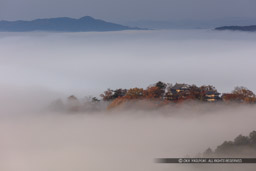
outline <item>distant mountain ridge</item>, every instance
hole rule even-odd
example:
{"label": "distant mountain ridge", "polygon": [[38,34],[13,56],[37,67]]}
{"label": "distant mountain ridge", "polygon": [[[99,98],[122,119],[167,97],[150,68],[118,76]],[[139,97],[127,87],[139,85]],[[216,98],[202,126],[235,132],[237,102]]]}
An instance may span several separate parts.
{"label": "distant mountain ridge", "polygon": [[252,25],[250,26],[228,26],[218,27],[214,29],[217,30],[224,30],[239,31],[244,31],[255,32],[256,30],[256,25]]}
{"label": "distant mountain ridge", "polygon": [[0,21],[0,31],[9,32],[19,32],[38,31],[46,31],[67,32],[79,32],[100,31],[112,31],[133,30],[141,30],[140,28],[134,27],[130,27],[117,24],[97,19],[95,19],[89,16],[86,16],[79,19],[75,19],[66,17],[55,18],[43,19],[37,19],[30,21],[21,21],[23,20],[15,21]]}

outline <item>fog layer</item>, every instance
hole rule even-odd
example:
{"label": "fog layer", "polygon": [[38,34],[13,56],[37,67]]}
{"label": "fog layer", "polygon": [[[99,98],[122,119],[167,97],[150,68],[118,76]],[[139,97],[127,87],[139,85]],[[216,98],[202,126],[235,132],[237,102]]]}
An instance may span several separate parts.
{"label": "fog layer", "polygon": [[56,98],[72,94],[82,98],[87,95],[98,95],[108,88],[116,88],[145,87],[160,80],[169,83],[182,82],[190,84],[194,83],[198,85],[209,84],[215,85],[220,92],[231,91],[235,85],[244,85],[255,92],[256,82],[254,78],[255,68],[255,48],[256,34],[233,32],[217,32],[206,30],[194,30],[190,31],[161,31],[89,33],[0,33],[0,86],[0,171],[67,171],[74,170],[107,171],[176,170],[180,171],[195,170],[255,170],[254,165],[216,165],[212,166],[194,165],[170,165],[155,163],[155,158],[192,156],[204,151],[209,147],[214,148],[226,140],[232,140],[239,134],[248,135],[252,130],[256,130],[255,121],[255,106],[192,105],[179,106],[177,110],[150,111],[122,110],[114,112],[86,113],[57,113],[44,110],[47,105]]}
{"label": "fog layer", "polygon": [[173,83],[177,82],[200,85],[207,84],[215,85],[220,92],[229,92],[236,86],[245,86],[255,92],[256,82],[254,78],[255,68],[255,57],[256,51],[255,46],[256,38],[256,34],[251,33],[229,32],[219,32],[208,30],[181,30],[177,31],[139,31],[95,33],[0,33],[0,49],[1,53],[0,60],[0,83],[5,85],[28,86],[39,86],[63,93],[72,94],[83,97],[86,95],[98,95],[108,88],[118,88],[145,87],[158,81]]}
{"label": "fog layer", "polygon": [[165,171],[174,169],[183,171],[192,170],[208,170],[215,169],[222,170],[233,169],[253,170],[254,166],[248,165],[172,165],[155,163],[155,158],[168,157],[184,157],[187,155],[194,156],[201,152],[203,152],[209,147],[214,148],[226,140],[233,140],[237,135],[242,134],[246,135],[251,131],[256,129],[255,122],[256,117],[255,112],[255,107],[245,106],[199,105],[196,107],[193,105],[184,105],[179,110],[161,111],[127,111],[73,114],[63,113],[41,112],[39,116],[32,113],[21,113],[7,117],[1,115],[0,122],[1,127],[0,132],[1,138],[0,147],[1,151],[0,156],[0,169],[4,171],[33,171],[35,170],[42,171],[46,170],[51,171],[60,170],[64,171],[75,170],[109,171],[130,170],[138,171],[143,170],[161,170]]}

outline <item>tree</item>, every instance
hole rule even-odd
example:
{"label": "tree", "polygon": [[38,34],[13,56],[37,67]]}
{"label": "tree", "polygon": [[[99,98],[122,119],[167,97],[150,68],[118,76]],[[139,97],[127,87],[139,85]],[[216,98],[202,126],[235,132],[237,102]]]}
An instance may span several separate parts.
{"label": "tree", "polygon": [[256,97],[254,93],[250,90],[244,87],[235,87],[235,89],[230,93],[226,93],[222,95],[222,99],[225,101],[244,102],[247,103],[255,103],[256,101]]}
{"label": "tree", "polygon": [[203,154],[203,156],[207,157],[211,157],[213,154],[213,152],[211,148],[208,148]]}
{"label": "tree", "polygon": [[191,85],[189,90],[190,94],[189,92],[191,99],[197,100],[200,100],[200,96],[201,92],[200,88],[195,85]]}
{"label": "tree", "polygon": [[103,92],[105,93],[100,95],[103,99],[103,101],[108,101],[113,100],[113,90],[109,89]]}
{"label": "tree", "polygon": [[143,95],[145,95],[145,91],[141,88],[132,88],[130,89],[129,89],[124,97],[128,99],[140,99],[146,96]]}
{"label": "tree", "polygon": [[113,96],[113,100],[114,99],[125,96],[127,92],[127,90],[125,89],[117,89],[112,92],[114,92]]}
{"label": "tree", "polygon": [[104,92],[105,93],[100,95],[103,99],[105,101],[111,101],[117,98],[122,97],[126,95],[127,91],[126,89],[118,89],[114,90],[108,89],[108,90]]}
{"label": "tree", "polygon": [[222,99],[225,101],[239,102],[243,102],[243,96],[238,94],[229,93],[225,93],[222,95]]}
{"label": "tree", "polygon": [[93,97],[91,101],[94,103],[97,103],[101,101],[97,98],[97,97]]}
{"label": "tree", "polygon": [[240,94],[247,97],[255,97],[255,94],[251,91],[245,87],[241,86],[239,87],[235,87],[235,89],[231,92],[234,94]]}
{"label": "tree", "polygon": [[218,146],[215,151],[216,154],[226,154],[227,155],[231,153],[234,147],[234,145],[232,141],[225,141],[222,145]]}
{"label": "tree", "polygon": [[235,138],[234,143],[234,145],[248,145],[249,143],[249,138],[247,136],[239,135],[239,136]]}
{"label": "tree", "polygon": [[167,84],[160,81],[156,83],[155,86],[156,87],[158,87],[160,91],[161,94],[160,94],[162,98],[164,96],[167,85]]}
{"label": "tree", "polygon": [[79,111],[80,105],[80,103],[78,99],[73,95],[69,96],[67,99],[68,105],[68,109],[73,112],[75,112]]}
{"label": "tree", "polygon": [[243,86],[239,87],[234,87],[236,88],[232,91],[232,95],[233,94],[240,96],[242,98],[241,100],[245,102],[251,103],[255,103],[256,101],[256,97],[254,93],[250,90],[245,87],[241,87]]}
{"label": "tree", "polygon": [[217,92],[217,90],[214,86],[210,85],[206,86],[204,85],[200,87],[201,92],[203,92],[212,91]]}
{"label": "tree", "polygon": [[156,83],[155,86],[162,90],[164,90],[167,86],[167,84],[160,81]]}
{"label": "tree", "polygon": [[158,99],[162,98],[163,93],[161,89],[158,87],[148,87],[146,91],[145,90],[145,95],[147,99]]}
{"label": "tree", "polygon": [[256,145],[256,131],[254,131],[249,134],[249,139],[251,144]]}
{"label": "tree", "polygon": [[146,91],[147,97],[145,97],[149,99],[153,98],[156,98],[163,99],[165,94],[165,89],[166,91],[167,84],[160,81],[158,81],[158,82],[154,84],[149,86]]}

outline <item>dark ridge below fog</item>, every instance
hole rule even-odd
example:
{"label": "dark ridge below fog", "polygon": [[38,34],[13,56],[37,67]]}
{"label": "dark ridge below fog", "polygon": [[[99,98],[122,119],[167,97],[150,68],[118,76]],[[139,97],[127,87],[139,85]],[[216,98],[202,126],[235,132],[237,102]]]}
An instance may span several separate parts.
{"label": "dark ridge below fog", "polygon": [[255,157],[256,155],[256,131],[252,131],[248,136],[244,136],[240,134],[240,135],[236,137],[233,141],[224,141],[221,145],[217,146],[217,147],[214,151],[210,148],[207,149],[204,153],[204,157],[247,157]]}

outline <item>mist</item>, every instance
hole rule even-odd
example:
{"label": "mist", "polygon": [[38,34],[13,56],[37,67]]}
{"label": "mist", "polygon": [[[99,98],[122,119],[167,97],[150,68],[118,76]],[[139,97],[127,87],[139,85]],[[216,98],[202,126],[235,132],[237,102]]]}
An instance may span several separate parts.
{"label": "mist", "polygon": [[215,148],[226,140],[232,140],[239,134],[247,135],[251,131],[256,129],[255,122],[256,117],[255,112],[255,106],[237,105],[205,104],[185,104],[182,106],[174,107],[170,110],[159,109],[151,111],[135,110],[123,110],[99,112],[68,113],[50,112],[46,110],[34,111],[27,110],[22,112],[17,111],[11,115],[0,115],[0,123],[1,127],[0,132],[1,138],[0,147],[1,151],[0,156],[0,169],[4,171],[14,171],[19,170],[23,171],[44,170],[52,171],[59,170],[65,171],[74,170],[110,171],[121,170],[160,170],[165,171],[174,169],[179,171],[196,170],[240,170],[242,169],[248,171],[256,168],[252,165],[198,165],[160,164],[155,162],[155,158],[170,157],[185,157],[188,155],[192,157],[205,151],[208,147]]}
{"label": "mist", "polygon": [[72,113],[51,111],[47,108],[53,100],[60,98],[64,99],[69,95],[73,94],[80,98],[87,96],[97,96],[108,88],[117,88],[146,87],[150,84],[160,81],[172,83],[184,83],[200,85],[213,85],[221,92],[229,92],[236,86],[245,86],[256,93],[256,81],[254,80],[256,51],[255,47],[256,35],[252,33],[228,32],[218,32],[210,30],[173,30],[171,31],[131,31],[96,33],[46,33],[42,32],[24,33],[0,33],[0,94],[0,170],[7,171],[54,171],[59,170],[63,171],[78,170],[106,171],[177,170],[181,171],[194,170],[256,170],[254,165],[172,165],[155,163],[155,158],[192,156],[205,151],[208,147],[215,148],[226,140],[232,140],[240,134],[246,135],[256,129],[255,122],[255,107],[252,105],[190,104],[154,110],[123,110],[109,111]]}
{"label": "mist", "polygon": [[73,94],[83,97],[87,95],[97,96],[108,88],[130,88],[135,86],[144,88],[150,84],[160,81],[171,83],[184,83],[200,85],[208,84],[213,85],[221,92],[229,92],[236,86],[245,86],[255,92],[256,82],[254,78],[255,68],[254,66],[256,49],[255,48],[256,34],[251,33],[229,32],[220,32],[208,30],[176,30],[171,31],[129,31],[97,33],[46,33],[42,32],[26,33],[0,33],[1,71],[0,83],[6,85],[42,87],[54,91],[68,95]]}

